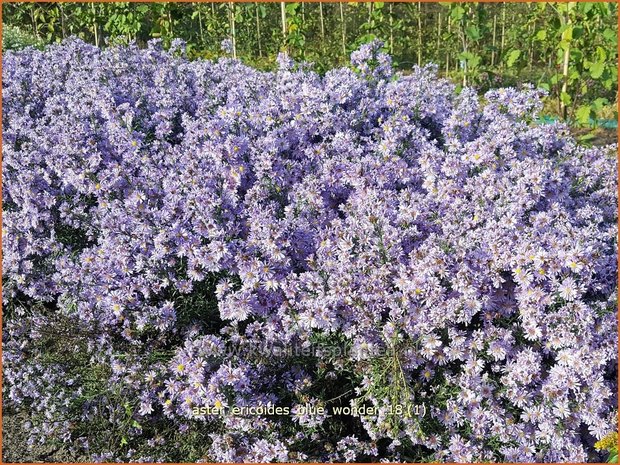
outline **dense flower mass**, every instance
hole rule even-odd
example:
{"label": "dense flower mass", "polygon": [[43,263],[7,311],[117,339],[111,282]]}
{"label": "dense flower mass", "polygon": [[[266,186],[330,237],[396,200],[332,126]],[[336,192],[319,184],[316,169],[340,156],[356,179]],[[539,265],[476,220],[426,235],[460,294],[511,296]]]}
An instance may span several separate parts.
{"label": "dense flower mass", "polygon": [[[459,93],[430,66],[396,74],[376,41],[351,54],[352,66],[320,74],[281,55],[277,72],[260,72],[234,60],[188,61],[179,41],[167,52],[157,45],[100,49],[74,39],[41,51],[29,49],[3,56],[3,208],[4,396],[7,407],[32,411],[31,443],[61,441],[96,460],[265,462],[270,461],[601,461],[594,443],[617,428],[616,229],[616,146],[588,148],[577,145],[562,124],[536,125],[540,94],[532,88],[494,90],[481,97],[467,87]],[[249,414],[249,407],[287,407],[289,415]],[[336,415],[334,407],[351,407],[351,415]]]}

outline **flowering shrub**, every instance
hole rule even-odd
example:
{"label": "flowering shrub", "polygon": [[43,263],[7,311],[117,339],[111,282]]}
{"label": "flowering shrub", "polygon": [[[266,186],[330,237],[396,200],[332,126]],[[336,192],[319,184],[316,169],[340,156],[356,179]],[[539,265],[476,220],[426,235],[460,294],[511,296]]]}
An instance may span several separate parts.
{"label": "flowering shrub", "polygon": [[[181,42],[164,52],[155,42],[143,51],[133,46],[101,50],[74,39],[42,51],[28,49],[3,56],[3,157],[4,397],[9,408],[31,410],[30,442],[65,442],[96,460],[217,461],[601,461],[593,443],[617,428],[616,234],[616,149],[578,147],[562,125],[534,125],[540,94],[531,88],[493,90],[481,99],[467,88],[459,94],[429,66],[396,76],[377,42],[352,53],[352,68],[334,69],[321,76],[281,55],[278,72],[260,72],[228,58],[215,62],[186,60]],[[290,408],[289,414],[250,414],[250,407]],[[334,415],[334,407],[352,407],[350,415]],[[234,407],[246,409],[244,414],[229,414]]]}

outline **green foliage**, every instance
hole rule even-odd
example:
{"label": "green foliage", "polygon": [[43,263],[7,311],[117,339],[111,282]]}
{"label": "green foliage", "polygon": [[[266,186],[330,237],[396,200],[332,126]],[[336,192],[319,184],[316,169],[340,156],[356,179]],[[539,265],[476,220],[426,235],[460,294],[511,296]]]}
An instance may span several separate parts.
{"label": "green foliage", "polygon": [[220,44],[225,37],[233,39],[235,56],[260,69],[274,69],[276,55],[285,49],[294,59],[314,62],[318,72],[348,63],[349,53],[361,44],[376,38],[382,39],[397,65],[405,71],[415,64],[436,63],[443,74],[461,85],[475,86],[480,90],[531,82],[549,91],[547,110],[577,124],[588,125],[598,118],[618,118],[615,109],[617,82],[617,5],[611,2],[601,3],[572,2],[568,3],[390,3],[386,2],[358,3],[285,3],[283,10],[281,2],[217,3],[168,3],[98,2],[90,3],[3,3],[4,27],[3,49],[57,42],[72,34],[100,46],[134,41],[141,47],[151,38],[160,38],[166,46],[176,37],[185,39],[189,57],[214,59],[222,55]]}
{"label": "green foliage", "polygon": [[9,25],[3,25],[2,46],[2,51],[11,50],[18,50],[30,46],[41,48],[43,46],[43,42],[33,35],[15,26]]}
{"label": "green foliage", "polygon": [[[358,404],[371,398],[386,399],[390,402],[384,428],[395,437],[398,437],[401,430],[403,419],[417,422],[413,415],[415,394],[410,381],[406,376],[402,366],[403,352],[408,349],[398,338],[394,338],[387,352],[371,360],[367,390],[364,396],[356,400]],[[423,434],[418,424],[419,435]]]}
{"label": "green foliage", "polygon": [[555,66],[554,72],[541,76],[539,84],[550,92],[552,98],[556,100],[558,113],[565,118],[573,119],[582,124],[588,124],[591,119],[595,118],[613,97],[609,92],[614,92],[617,87],[617,29],[609,21],[616,23],[617,9],[616,4],[606,3],[582,3],[571,2],[560,4],[539,4],[536,9],[540,14],[551,15],[551,19],[545,25],[545,31],[539,31],[536,36],[541,48],[549,53],[551,64]]}
{"label": "green foliage", "polygon": [[506,64],[508,68],[512,68],[517,62],[519,58],[521,55],[521,50],[515,49],[517,50],[513,50],[507,55],[506,60]]}

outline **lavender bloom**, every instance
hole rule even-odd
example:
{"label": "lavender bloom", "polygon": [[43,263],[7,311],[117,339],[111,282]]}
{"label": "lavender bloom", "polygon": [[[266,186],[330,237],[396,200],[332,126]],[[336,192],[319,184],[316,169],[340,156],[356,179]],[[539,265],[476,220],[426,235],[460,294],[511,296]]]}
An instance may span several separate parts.
{"label": "lavender bloom", "polygon": [[[481,99],[469,88],[460,93],[430,65],[397,74],[377,41],[363,46],[351,56],[351,68],[332,69],[322,76],[282,55],[276,72],[261,72],[232,59],[188,61],[179,41],[167,52],[158,44],[98,49],[73,38],[43,51],[27,49],[3,56],[3,300],[6,313],[3,340],[5,403],[37,414],[28,429],[31,443],[63,439],[99,461],[411,461],[600,461],[593,443],[617,427],[617,247],[616,146],[586,148],[576,144],[562,124],[539,126],[532,123],[541,107],[540,92],[530,87],[492,90]],[[352,418],[302,412],[306,406],[354,405],[374,408],[373,414],[352,414]],[[232,407],[271,406],[295,408],[289,414],[231,415]],[[413,403],[426,405],[426,416],[405,415]],[[89,434],[90,426],[103,424],[107,441]],[[128,443],[105,451],[118,435]],[[190,457],[173,455],[190,449],[200,452]],[[218,413],[200,413],[200,406],[223,410]],[[197,441],[195,449],[178,446],[184,441]]]}

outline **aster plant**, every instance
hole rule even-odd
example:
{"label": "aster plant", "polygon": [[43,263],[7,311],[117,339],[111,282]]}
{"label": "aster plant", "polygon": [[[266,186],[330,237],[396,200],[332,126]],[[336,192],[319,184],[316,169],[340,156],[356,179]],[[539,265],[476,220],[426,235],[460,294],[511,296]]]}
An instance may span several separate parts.
{"label": "aster plant", "polygon": [[[377,41],[351,54],[351,66],[317,74],[309,64],[298,64],[281,54],[277,72],[261,72],[231,58],[189,61],[179,40],[167,51],[154,41],[144,50],[132,45],[100,49],[73,38],[43,51],[29,48],[3,56],[3,348],[5,408],[30,412],[30,443],[61,444],[96,461],[204,461],[218,462],[319,461],[578,462],[604,459],[594,444],[617,428],[617,190],[615,146],[586,148],[575,143],[564,124],[536,125],[541,93],[532,87],[495,89],[481,96],[466,88],[460,93],[430,65],[397,74]],[[287,415],[230,414],[232,407],[288,407]],[[335,415],[334,408],[351,407],[350,415]]]}

